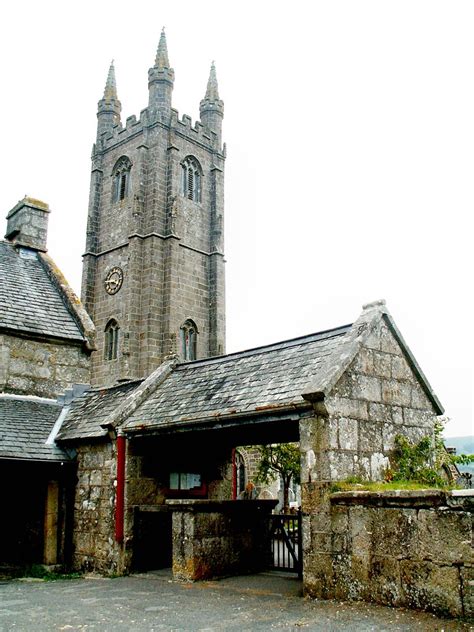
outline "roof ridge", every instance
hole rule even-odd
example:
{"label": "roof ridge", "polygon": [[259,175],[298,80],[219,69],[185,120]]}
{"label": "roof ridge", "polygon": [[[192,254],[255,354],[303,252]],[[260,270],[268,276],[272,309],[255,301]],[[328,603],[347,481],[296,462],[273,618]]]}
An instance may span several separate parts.
{"label": "roof ridge", "polygon": [[305,344],[346,334],[352,328],[352,323],[334,328],[298,337],[272,343],[219,356],[216,356],[178,364],[174,370],[193,368],[200,366],[229,361],[238,357],[247,357],[251,355],[256,355],[260,353],[266,353],[279,350],[283,348],[290,348],[301,344]]}
{"label": "roof ridge", "polygon": [[108,391],[122,387],[137,384],[143,382],[145,378],[134,378],[136,379],[125,380],[115,384],[90,387],[87,391],[85,391],[83,395],[90,394],[94,394],[98,393],[102,391]]}
{"label": "roof ridge", "polygon": [[8,393],[2,392],[0,395],[0,399],[10,399],[18,401],[18,400],[48,404],[59,405],[56,399],[49,398],[45,398],[40,396],[23,394],[12,393]]}

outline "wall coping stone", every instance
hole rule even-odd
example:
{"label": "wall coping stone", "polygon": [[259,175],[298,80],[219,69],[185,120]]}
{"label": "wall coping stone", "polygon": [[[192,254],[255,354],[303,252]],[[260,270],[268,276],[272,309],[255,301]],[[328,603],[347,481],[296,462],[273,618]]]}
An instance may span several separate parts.
{"label": "wall coping stone", "polygon": [[168,499],[165,504],[170,507],[172,511],[196,513],[217,512],[223,513],[238,512],[262,511],[270,513],[278,503],[278,500],[220,500],[198,499]]}
{"label": "wall coping stone", "polygon": [[457,490],[447,491],[431,489],[424,489],[420,490],[394,490],[378,492],[369,491],[365,490],[361,491],[356,491],[338,492],[331,494],[330,500],[333,505],[358,505],[386,507],[430,508],[444,506],[456,510],[467,510],[472,511],[474,508],[474,490]]}

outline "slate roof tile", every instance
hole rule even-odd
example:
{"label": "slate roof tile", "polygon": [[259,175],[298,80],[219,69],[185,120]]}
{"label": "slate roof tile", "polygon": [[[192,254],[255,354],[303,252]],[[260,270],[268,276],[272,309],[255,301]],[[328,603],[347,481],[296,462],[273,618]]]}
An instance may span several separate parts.
{"label": "slate roof tile", "polygon": [[49,276],[36,251],[30,250],[20,249],[5,241],[0,241],[0,327],[35,334],[83,341],[84,337],[75,320],[64,301],[60,292]]}
{"label": "slate roof tile", "polygon": [[46,461],[63,461],[69,459],[69,455],[56,445],[46,445],[46,441],[61,411],[60,405],[50,400],[42,400],[38,398],[31,398],[14,395],[2,395],[0,399],[0,458],[7,459],[22,459]]}
{"label": "slate roof tile", "polygon": [[[130,416],[123,426],[126,430],[154,428],[170,424],[181,424],[229,414],[236,416],[266,409],[289,407],[306,404],[301,395],[304,390],[313,379],[327,356],[337,351],[342,345],[350,326],[345,326],[337,329],[251,350],[211,359],[177,365],[170,374]],[[59,441],[103,436],[106,432],[99,426],[133,391],[142,382],[132,382],[106,389],[89,391],[80,398],[74,401],[58,436]]]}
{"label": "slate roof tile", "polygon": [[78,398],[73,400],[69,411],[56,438],[58,441],[89,438],[97,438],[107,435],[107,430],[102,428],[100,424],[104,421],[141,382],[142,380],[120,384],[114,387],[88,390],[85,394]]}

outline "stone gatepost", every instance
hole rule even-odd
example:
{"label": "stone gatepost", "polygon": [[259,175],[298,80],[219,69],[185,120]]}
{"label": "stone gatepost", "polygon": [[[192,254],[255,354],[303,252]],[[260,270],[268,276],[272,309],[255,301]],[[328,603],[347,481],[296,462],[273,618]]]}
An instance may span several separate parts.
{"label": "stone gatepost", "polygon": [[58,560],[58,522],[59,500],[59,485],[58,481],[54,480],[48,482],[45,506],[44,527],[44,564],[51,565],[57,564]]}
{"label": "stone gatepost", "polygon": [[314,417],[300,419],[301,481],[302,507],[303,559],[303,589],[305,594],[318,598],[331,598],[332,574],[332,541],[330,503],[329,499],[330,495],[331,475],[329,450],[330,444],[330,421],[323,402],[316,402],[314,406]]}

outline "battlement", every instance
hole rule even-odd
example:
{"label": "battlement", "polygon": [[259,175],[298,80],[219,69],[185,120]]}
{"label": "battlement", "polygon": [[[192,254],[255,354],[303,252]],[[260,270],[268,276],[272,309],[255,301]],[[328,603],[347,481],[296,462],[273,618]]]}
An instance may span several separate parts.
{"label": "battlement", "polygon": [[179,112],[175,109],[171,109],[171,118],[169,123],[164,120],[159,114],[154,113],[152,118],[150,108],[145,108],[140,113],[138,121],[135,115],[127,116],[125,126],[119,125],[114,126],[111,131],[104,132],[99,138],[95,148],[95,152],[105,150],[132,137],[146,129],[151,127],[157,124],[161,124],[166,127],[171,126],[171,128],[181,135],[186,137],[192,142],[199,142],[210,148],[219,149],[218,144],[218,137],[216,133],[210,130],[198,120],[193,123],[192,119],[189,115],[184,114],[180,117]]}
{"label": "battlement", "polygon": [[179,133],[187,136],[191,141],[199,140],[205,144],[215,147],[217,143],[217,135],[202,124],[200,120],[196,120],[193,127],[192,117],[184,113],[180,119],[179,112],[173,108],[171,111],[171,127],[178,131]]}

